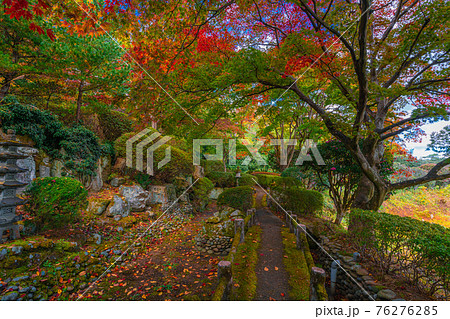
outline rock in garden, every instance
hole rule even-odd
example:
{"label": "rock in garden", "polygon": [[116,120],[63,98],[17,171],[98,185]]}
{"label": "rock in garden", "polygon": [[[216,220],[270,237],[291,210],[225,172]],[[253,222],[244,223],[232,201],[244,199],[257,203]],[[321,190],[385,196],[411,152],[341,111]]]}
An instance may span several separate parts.
{"label": "rock in garden", "polygon": [[109,200],[94,198],[93,198],[89,200],[88,210],[87,208],[88,213],[91,213],[95,215],[102,215],[106,210],[111,201]]}
{"label": "rock in garden", "polygon": [[368,275],[368,271],[362,268],[358,268],[356,271],[356,273],[360,276],[366,276]]}
{"label": "rock in garden", "polygon": [[11,248],[11,251],[16,254],[20,254],[22,252],[23,248],[22,246],[15,246]]}
{"label": "rock in garden", "polygon": [[0,260],[2,260],[8,253],[9,252],[5,249],[2,249],[0,252]]}
{"label": "rock in garden", "polygon": [[144,211],[146,207],[146,204],[149,200],[150,195],[149,192],[145,191],[141,186],[137,185],[131,186],[121,186],[119,190],[121,196],[129,203],[131,211],[135,211],[136,212],[140,211]]}
{"label": "rock in garden", "polygon": [[17,299],[19,296],[19,294],[15,292],[11,292],[13,293],[10,293],[2,297],[1,301],[13,301],[17,300]]}
{"label": "rock in garden", "polygon": [[212,189],[209,195],[209,199],[216,200],[217,200],[219,196],[223,191],[223,189],[221,188],[216,188]]}
{"label": "rock in garden", "polygon": [[98,245],[100,245],[102,243],[102,239],[101,235],[97,234],[94,234],[95,243]]}
{"label": "rock in garden", "polygon": [[385,289],[378,292],[377,297],[382,300],[388,300],[386,301],[392,300],[396,298],[396,293],[391,290],[387,289]]}
{"label": "rock in garden", "polygon": [[119,219],[128,216],[130,212],[130,207],[129,203],[125,200],[125,198],[115,195],[112,201],[107,210],[106,216],[111,217],[118,217]]}
{"label": "rock in garden", "polygon": [[123,184],[124,184],[125,180],[122,178],[116,178],[118,177],[111,179],[110,185],[114,187],[118,187]]}

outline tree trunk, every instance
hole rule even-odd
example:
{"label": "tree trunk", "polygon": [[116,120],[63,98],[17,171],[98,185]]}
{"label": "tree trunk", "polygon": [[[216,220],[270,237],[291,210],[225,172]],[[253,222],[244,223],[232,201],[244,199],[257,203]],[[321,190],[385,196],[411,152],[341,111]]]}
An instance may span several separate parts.
{"label": "tree trunk", "polygon": [[15,74],[6,74],[4,77],[4,81],[0,89],[0,100],[3,100],[8,94],[10,89],[11,83],[15,76]]}
{"label": "tree trunk", "polygon": [[340,225],[345,215],[345,212],[340,208],[336,210],[336,217],[334,221],[334,224],[339,225]]}

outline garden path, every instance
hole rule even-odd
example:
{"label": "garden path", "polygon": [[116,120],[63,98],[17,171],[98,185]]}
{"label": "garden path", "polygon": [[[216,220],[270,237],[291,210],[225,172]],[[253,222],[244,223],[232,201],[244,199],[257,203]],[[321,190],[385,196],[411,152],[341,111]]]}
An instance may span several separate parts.
{"label": "garden path", "polygon": [[265,301],[272,300],[288,300],[289,285],[288,281],[289,277],[284,267],[283,258],[283,247],[281,229],[283,222],[266,208],[261,206],[261,200],[264,192],[261,188],[256,188],[257,194],[257,206],[256,219],[262,230],[260,247],[258,252],[259,258],[256,269],[257,279],[257,287],[255,300]]}

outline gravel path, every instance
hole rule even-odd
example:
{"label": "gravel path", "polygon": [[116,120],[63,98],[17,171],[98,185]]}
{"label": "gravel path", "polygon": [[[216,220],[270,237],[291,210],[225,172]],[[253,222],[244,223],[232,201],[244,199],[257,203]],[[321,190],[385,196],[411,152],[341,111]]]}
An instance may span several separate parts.
{"label": "gravel path", "polygon": [[[289,285],[288,280],[288,275],[284,269],[283,258],[283,246],[281,232],[282,221],[265,208],[259,208],[256,213],[257,223],[261,225],[262,230],[258,264],[256,268],[257,280],[257,287],[255,300],[263,301],[274,300],[288,300]],[[261,190],[258,190],[258,199],[262,197]]]}

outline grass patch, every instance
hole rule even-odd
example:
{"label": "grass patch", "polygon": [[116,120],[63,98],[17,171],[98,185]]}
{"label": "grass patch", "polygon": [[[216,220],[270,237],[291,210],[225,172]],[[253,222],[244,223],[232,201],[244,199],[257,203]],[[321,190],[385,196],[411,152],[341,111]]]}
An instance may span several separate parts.
{"label": "grass patch", "polygon": [[310,277],[309,268],[304,253],[296,248],[296,238],[294,234],[290,233],[288,228],[282,228],[282,232],[284,251],[284,255],[288,257],[283,259],[286,271],[288,272],[290,289],[289,296],[291,300],[309,300],[309,295]]}
{"label": "grass patch", "polygon": [[258,254],[257,254],[260,243],[261,228],[258,226],[251,226],[246,234],[244,243],[238,246],[232,266],[233,282],[233,287],[231,296],[231,300],[247,301],[251,300],[255,297],[257,281],[257,278],[255,270],[258,260]]}

